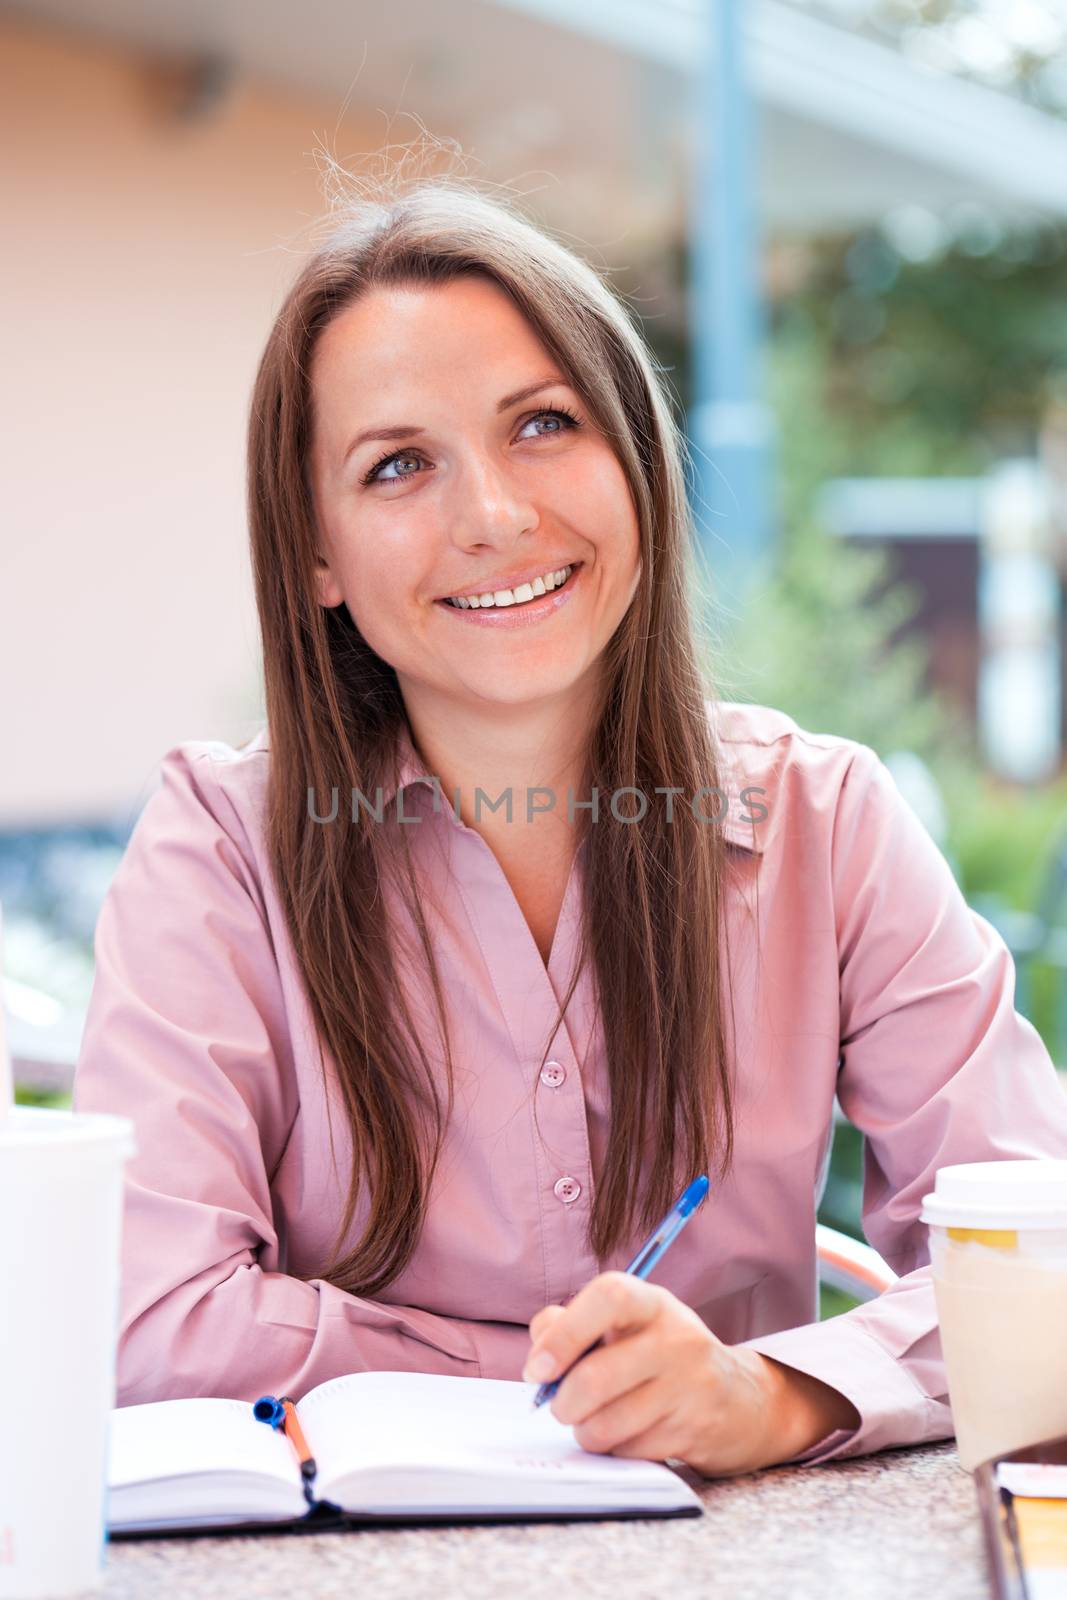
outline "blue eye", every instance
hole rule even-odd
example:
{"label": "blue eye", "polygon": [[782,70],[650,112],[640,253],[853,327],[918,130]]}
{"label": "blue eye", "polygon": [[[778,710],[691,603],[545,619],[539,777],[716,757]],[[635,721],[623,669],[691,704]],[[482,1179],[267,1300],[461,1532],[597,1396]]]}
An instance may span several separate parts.
{"label": "blue eye", "polygon": [[[403,450],[384,454],[360,480],[364,487],[375,482],[394,482],[417,475],[414,471],[389,478],[381,476],[385,468],[395,462],[406,461],[416,461],[420,458],[414,452]],[[578,417],[564,407],[542,408],[523,423],[524,427],[539,419],[552,418],[559,419],[564,426],[551,432],[558,433],[566,430],[579,428],[583,425]],[[548,437],[552,434],[542,434],[541,437]]]}
{"label": "blue eye", "polygon": [[[398,461],[411,460],[417,459],[414,455],[406,452],[393,452],[382,457],[362,480],[365,485],[380,479],[380,475],[384,468]],[[397,478],[380,480],[381,481],[398,481]],[[401,474],[400,476],[412,476],[415,474]]]}
{"label": "blue eye", "polygon": [[581,423],[575,415],[562,406],[557,408],[542,409],[529,418],[528,423],[545,418],[555,418],[565,422],[566,426],[580,427]]}

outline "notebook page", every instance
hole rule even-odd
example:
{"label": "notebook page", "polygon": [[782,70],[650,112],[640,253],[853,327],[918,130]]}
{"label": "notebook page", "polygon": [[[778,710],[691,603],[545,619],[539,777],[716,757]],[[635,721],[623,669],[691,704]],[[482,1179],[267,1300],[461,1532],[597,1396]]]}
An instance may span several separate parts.
{"label": "notebook page", "polygon": [[547,1477],[562,1491],[586,1489],[623,1498],[647,1493],[668,1503],[683,1504],[693,1496],[681,1479],[661,1464],[585,1452],[576,1444],[572,1428],[559,1422],[547,1407],[531,1410],[534,1387],[519,1382],[402,1372],[377,1372],[350,1375],[327,1382],[298,1404],[300,1416],[320,1469],[320,1493],[329,1497],[330,1484],[362,1468],[378,1474],[393,1469],[440,1478],[443,1490],[449,1475],[528,1484]]}
{"label": "notebook page", "polygon": [[177,1400],[150,1402],[112,1410],[110,1425],[108,1484],[113,1490],[134,1484],[196,1475],[240,1473],[265,1474],[295,1488],[302,1501],[300,1470],[291,1445],[278,1431],[254,1418],[251,1403],[232,1399],[195,1397]]}

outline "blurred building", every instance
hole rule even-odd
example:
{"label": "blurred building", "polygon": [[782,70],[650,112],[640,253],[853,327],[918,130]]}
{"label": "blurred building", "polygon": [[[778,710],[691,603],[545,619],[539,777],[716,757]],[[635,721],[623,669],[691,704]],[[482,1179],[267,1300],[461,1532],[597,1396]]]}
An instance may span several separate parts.
{"label": "blurred building", "polygon": [[971,723],[990,769],[1007,778],[1026,783],[1045,780],[1060,771],[1067,746],[1067,611],[1063,552],[1067,545],[1067,529],[1061,521],[1056,478],[1043,461],[1005,461],[985,479],[881,478],[842,480],[826,484],[821,497],[821,516],[837,536],[885,551],[893,579],[909,585],[917,604],[899,637],[918,636],[928,652],[930,681]]}

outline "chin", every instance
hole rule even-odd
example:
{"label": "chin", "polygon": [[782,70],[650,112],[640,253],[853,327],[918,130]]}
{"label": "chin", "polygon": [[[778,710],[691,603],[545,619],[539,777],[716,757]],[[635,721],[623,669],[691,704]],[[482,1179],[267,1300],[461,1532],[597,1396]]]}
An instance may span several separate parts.
{"label": "chin", "polygon": [[540,673],[526,670],[512,677],[506,672],[494,672],[491,683],[481,681],[469,685],[481,700],[517,708],[532,702],[565,695],[577,687],[581,674]]}

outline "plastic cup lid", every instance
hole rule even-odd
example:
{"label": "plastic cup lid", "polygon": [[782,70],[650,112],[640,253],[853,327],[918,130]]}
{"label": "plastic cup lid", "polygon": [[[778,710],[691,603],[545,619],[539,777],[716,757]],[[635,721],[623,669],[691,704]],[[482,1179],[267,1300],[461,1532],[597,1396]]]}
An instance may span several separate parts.
{"label": "plastic cup lid", "polygon": [[951,1227],[1022,1228],[1067,1228],[1067,1159],[1000,1160],[942,1167],[936,1172],[934,1192],[924,1196],[920,1218],[925,1223]]}
{"label": "plastic cup lid", "polygon": [[60,1108],[28,1107],[15,1105],[0,1123],[0,1151],[11,1148],[24,1149],[31,1147],[42,1155],[51,1150],[99,1151],[112,1155],[117,1143],[124,1155],[131,1156],[137,1152],[134,1123],[130,1118],[104,1113],[83,1113]]}

